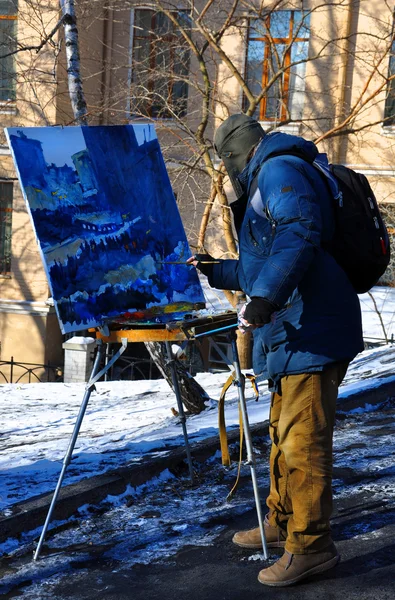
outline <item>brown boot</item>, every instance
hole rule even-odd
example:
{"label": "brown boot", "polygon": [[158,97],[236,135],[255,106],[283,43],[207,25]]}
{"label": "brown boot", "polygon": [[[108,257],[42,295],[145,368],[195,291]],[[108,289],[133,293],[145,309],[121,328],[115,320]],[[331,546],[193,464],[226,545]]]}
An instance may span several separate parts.
{"label": "brown boot", "polygon": [[[237,532],[232,539],[233,543],[244,548],[259,549],[263,548],[260,528],[258,527],[250,530]],[[268,522],[267,518],[265,516],[264,523],[264,529],[267,546],[269,548],[279,548],[285,546],[286,535],[280,528],[271,526]]]}
{"label": "brown boot", "polygon": [[339,562],[340,557],[333,543],[321,552],[310,554],[292,554],[285,550],[284,555],[276,562],[271,566],[265,569],[261,570],[258,576],[258,581],[264,585],[281,587],[291,585],[309,576],[322,573],[334,567]]}

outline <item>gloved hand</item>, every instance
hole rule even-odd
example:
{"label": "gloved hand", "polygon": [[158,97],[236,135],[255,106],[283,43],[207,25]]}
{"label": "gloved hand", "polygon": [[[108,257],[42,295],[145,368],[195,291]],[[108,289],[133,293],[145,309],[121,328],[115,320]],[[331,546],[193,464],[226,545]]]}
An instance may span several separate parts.
{"label": "gloved hand", "polygon": [[244,320],[250,324],[255,326],[260,327],[270,322],[272,313],[276,311],[279,307],[266,299],[261,297],[253,297],[247,305],[243,316]]}
{"label": "gloved hand", "polygon": [[248,331],[251,331],[255,329],[255,327],[251,325],[245,320],[244,316],[247,305],[246,303],[242,303],[237,306],[238,326],[239,331],[244,334]]}
{"label": "gloved hand", "polygon": [[215,258],[208,254],[202,253],[197,253],[191,257],[187,260],[187,264],[192,264],[204,274],[208,277],[210,277],[212,273],[213,268],[213,264],[209,264],[219,262]]}

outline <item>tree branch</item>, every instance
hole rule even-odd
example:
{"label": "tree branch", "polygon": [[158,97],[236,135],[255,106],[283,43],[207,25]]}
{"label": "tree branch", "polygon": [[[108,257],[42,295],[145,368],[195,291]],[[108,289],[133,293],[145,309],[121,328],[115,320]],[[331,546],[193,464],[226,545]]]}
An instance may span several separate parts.
{"label": "tree branch", "polygon": [[13,51],[6,54],[0,56],[0,60],[10,56],[12,56],[20,52],[31,51],[35,50],[38,54],[42,48],[50,41],[51,41],[53,37],[64,22],[64,16],[62,16],[50,33],[44,37],[39,45],[22,46]]}

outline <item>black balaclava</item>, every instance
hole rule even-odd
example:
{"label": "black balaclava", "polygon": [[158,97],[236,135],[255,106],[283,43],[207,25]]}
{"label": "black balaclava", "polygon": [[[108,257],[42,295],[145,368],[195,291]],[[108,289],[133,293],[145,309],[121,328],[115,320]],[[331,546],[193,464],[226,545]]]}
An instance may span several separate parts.
{"label": "black balaclava", "polygon": [[244,191],[238,177],[245,167],[248,161],[252,148],[264,137],[265,133],[258,121],[242,113],[231,116],[224,121],[217,130],[214,137],[214,147],[218,155],[223,161],[237,198],[241,197]]}

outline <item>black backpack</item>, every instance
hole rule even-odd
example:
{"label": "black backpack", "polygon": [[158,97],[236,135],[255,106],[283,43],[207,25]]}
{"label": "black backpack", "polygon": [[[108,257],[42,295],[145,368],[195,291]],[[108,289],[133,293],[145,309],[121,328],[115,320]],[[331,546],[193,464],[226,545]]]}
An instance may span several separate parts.
{"label": "black backpack", "polygon": [[[323,245],[333,256],[346,273],[357,293],[361,294],[370,290],[384,273],[390,261],[390,244],[387,230],[379,210],[375,196],[367,179],[364,175],[344,166],[333,164],[330,168],[331,175],[335,177],[338,187],[338,193],[334,194],[327,175],[318,167],[325,177],[334,199],[335,232],[331,241]],[[318,165],[313,161],[314,166]]]}
{"label": "black backpack", "polygon": [[[320,154],[313,162],[303,153],[296,149],[287,151],[270,154],[266,160],[275,156],[291,155],[299,157],[313,165],[324,178],[333,199],[335,226],[335,232],[332,240],[322,245],[336,260],[346,273],[355,290],[359,294],[365,293],[373,287],[384,273],[390,261],[390,244],[387,230],[379,210],[375,196],[367,179],[364,175],[342,165],[324,163],[320,162]],[[250,188],[257,187],[257,176]]]}

